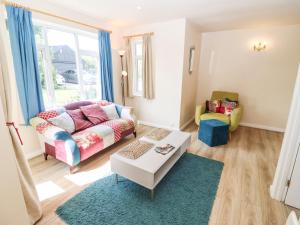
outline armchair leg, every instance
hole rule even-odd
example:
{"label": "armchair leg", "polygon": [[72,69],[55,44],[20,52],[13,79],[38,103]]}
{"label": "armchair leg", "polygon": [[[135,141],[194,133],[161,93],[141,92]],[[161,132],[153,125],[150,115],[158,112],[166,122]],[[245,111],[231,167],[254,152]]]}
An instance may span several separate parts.
{"label": "armchair leg", "polygon": [[136,131],[133,132],[133,133],[133,134],[136,139],[137,135]]}
{"label": "armchair leg", "polygon": [[48,154],[47,153],[43,153],[45,161],[46,159],[47,161]]}
{"label": "armchair leg", "polygon": [[70,166],[69,170],[70,168],[70,174],[73,174],[79,171],[79,166]]}

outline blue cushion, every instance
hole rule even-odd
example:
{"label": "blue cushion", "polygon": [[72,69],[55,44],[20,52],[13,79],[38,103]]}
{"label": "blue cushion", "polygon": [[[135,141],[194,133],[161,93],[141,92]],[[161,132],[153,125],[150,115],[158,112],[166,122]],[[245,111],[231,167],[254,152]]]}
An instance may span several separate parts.
{"label": "blue cushion", "polygon": [[205,143],[211,147],[216,146],[227,144],[228,139],[228,135],[229,125],[221,121],[212,119],[213,120],[201,120],[199,125],[199,129],[198,138]]}

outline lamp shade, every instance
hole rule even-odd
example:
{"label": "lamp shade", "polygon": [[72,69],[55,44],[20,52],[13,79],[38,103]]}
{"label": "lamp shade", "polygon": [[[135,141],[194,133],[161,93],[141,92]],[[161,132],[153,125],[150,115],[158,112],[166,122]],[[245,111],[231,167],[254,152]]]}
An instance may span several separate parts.
{"label": "lamp shade", "polygon": [[125,52],[125,50],[121,50],[123,49],[119,50],[118,52],[120,56],[124,56]]}

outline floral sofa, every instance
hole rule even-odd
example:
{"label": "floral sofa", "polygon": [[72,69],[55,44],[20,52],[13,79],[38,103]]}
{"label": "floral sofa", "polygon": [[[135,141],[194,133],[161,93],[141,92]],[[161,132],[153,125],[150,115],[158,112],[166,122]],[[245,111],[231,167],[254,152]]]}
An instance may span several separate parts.
{"label": "floral sofa", "polygon": [[[90,101],[82,101],[72,103],[60,108],[39,113],[38,115],[30,120],[30,123],[37,133],[44,153],[45,161],[49,154],[58,160],[64,162],[70,166],[70,172],[73,173],[78,169],[77,165],[82,161],[90,157],[98,152],[119,141],[123,138],[131,134],[133,134],[136,138],[136,130],[135,132],[136,122],[133,112],[133,108],[118,105],[105,101],[92,102]],[[67,113],[71,115],[72,112],[79,112],[84,107],[98,105],[104,109],[105,107],[110,106],[110,109],[117,111],[112,119],[106,118],[105,121],[98,124],[97,125],[91,124],[84,129],[74,131],[74,125],[71,120],[67,127],[65,124],[67,119],[54,123],[55,119],[63,116]],[[82,117],[84,123],[89,123],[88,118]],[[74,124],[77,125],[72,116]],[[71,123],[71,131],[69,128]]]}

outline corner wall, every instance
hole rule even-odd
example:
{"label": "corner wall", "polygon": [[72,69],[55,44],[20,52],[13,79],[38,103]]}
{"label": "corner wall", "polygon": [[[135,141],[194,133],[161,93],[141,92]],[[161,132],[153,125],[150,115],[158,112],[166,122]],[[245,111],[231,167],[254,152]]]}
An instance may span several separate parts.
{"label": "corner wall", "polygon": [[169,128],[174,129],[178,129],[180,125],[180,113],[181,95],[182,81],[183,61],[184,53],[185,33],[186,19],[179,19],[165,22],[149,24],[137,27],[129,28],[123,30],[123,35],[129,35],[150,32],[154,32],[152,39],[152,44],[153,56],[155,97],[153,100],[148,100],[141,97],[127,98],[126,100],[127,104],[134,107],[136,111],[138,119],[144,124]]}
{"label": "corner wall", "polygon": [[[300,61],[300,26],[290,26],[254,29],[235,30],[227,31],[204,33],[202,36],[202,41],[199,70],[198,95],[198,103],[201,103],[210,98],[211,92],[215,90],[233,91],[240,93],[240,103],[244,105],[244,114],[242,119],[242,123],[247,126],[251,126],[274,130],[284,131],[286,124],[297,72],[297,68]],[[265,41],[267,46],[265,51],[259,52],[253,51],[253,41]]]}
{"label": "corner wall", "polygon": [[[187,21],[185,33],[185,43],[183,63],[182,82],[181,101],[180,124],[180,128],[182,129],[187,126],[190,122],[194,120],[195,109],[197,100],[197,95],[198,69],[201,44],[201,34],[197,27],[193,24]],[[191,46],[195,48],[195,52],[193,70],[193,71],[190,75],[189,71],[189,64],[190,50]]]}

